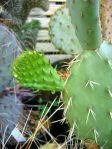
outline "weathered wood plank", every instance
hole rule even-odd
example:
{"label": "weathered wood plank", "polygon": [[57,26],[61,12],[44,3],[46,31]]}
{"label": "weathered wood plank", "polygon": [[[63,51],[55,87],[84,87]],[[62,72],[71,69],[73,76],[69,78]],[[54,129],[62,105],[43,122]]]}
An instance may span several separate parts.
{"label": "weathered wood plank", "polygon": [[48,16],[46,17],[51,16],[55,13],[55,11],[61,7],[62,7],[62,3],[61,5],[57,4],[59,5],[53,4],[51,3],[48,11],[44,13],[44,16]]}
{"label": "weathered wood plank", "polygon": [[63,6],[61,5],[57,5],[53,3],[50,3],[49,8],[49,10],[45,12],[41,9],[40,8],[36,8],[32,9],[32,10],[29,15],[30,17],[33,16],[48,16],[46,17],[53,15],[55,11],[61,7]]}
{"label": "weathered wood plank", "polygon": [[54,63],[58,61],[69,59],[73,58],[73,56],[71,55],[62,54],[58,55],[60,54],[52,55],[48,54],[50,55],[45,55],[48,60],[50,60],[51,63]]}
{"label": "weathered wood plank", "polygon": [[48,31],[49,30],[44,29],[39,31],[37,41],[40,42],[38,41],[42,42],[45,42],[46,41],[50,42],[50,37]]}
{"label": "weathered wood plank", "polygon": [[58,53],[61,52],[57,49],[55,47],[51,42],[44,42],[42,43],[37,43],[36,46],[36,50],[39,52],[43,51],[45,53],[52,53],[50,52],[54,53]]}
{"label": "weathered wood plank", "polygon": [[49,2],[66,2],[66,0],[49,0]]}

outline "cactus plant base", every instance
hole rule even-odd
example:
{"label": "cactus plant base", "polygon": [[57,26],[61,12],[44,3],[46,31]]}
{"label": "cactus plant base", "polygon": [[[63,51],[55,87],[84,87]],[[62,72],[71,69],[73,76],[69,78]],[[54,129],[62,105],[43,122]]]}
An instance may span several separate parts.
{"label": "cactus plant base", "polygon": [[72,65],[70,69],[70,75],[67,80],[67,83],[65,84],[65,88],[63,92],[63,101],[65,106],[65,110],[64,114],[66,115],[69,122],[72,128],[74,128],[74,131],[81,140],[84,140],[89,139],[93,140],[101,146],[105,145],[104,146],[105,149],[108,149],[112,147],[112,140],[111,142],[112,134],[112,71],[111,64],[108,60],[104,58],[96,51],[89,52],[85,51],[79,57]]}

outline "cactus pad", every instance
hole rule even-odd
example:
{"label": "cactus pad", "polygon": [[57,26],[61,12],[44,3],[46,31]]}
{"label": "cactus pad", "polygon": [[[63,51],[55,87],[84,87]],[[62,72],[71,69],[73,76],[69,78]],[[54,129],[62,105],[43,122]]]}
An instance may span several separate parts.
{"label": "cactus pad", "polygon": [[99,13],[99,8],[100,4],[99,0],[67,0],[67,5],[68,5],[71,18],[71,21],[75,29],[76,35],[78,38],[81,45],[84,50],[93,50],[99,47],[100,47],[101,41],[102,41],[101,36],[101,32],[99,20],[100,20]]}
{"label": "cactus pad", "polygon": [[21,47],[16,39],[16,35],[13,32],[9,31],[9,29],[1,24],[0,25],[0,92],[2,92],[5,88],[5,87],[9,85],[12,79],[11,72],[11,64],[19,52],[20,52],[21,48]]}
{"label": "cactus pad", "polygon": [[20,98],[18,98],[14,95],[10,95],[10,94],[6,96],[5,95],[2,97],[0,97],[0,134],[1,134],[0,138],[3,139],[2,137],[4,136],[4,132],[5,134],[5,142],[8,139],[12,131],[16,126],[20,117],[20,116],[22,112],[23,106],[19,99]]}
{"label": "cactus pad", "polygon": [[63,100],[65,107],[65,113],[69,122],[71,126],[71,128],[77,135],[80,139],[85,140],[87,139],[96,141],[100,146],[104,146],[105,149],[109,149],[112,148],[112,140],[111,142],[112,136],[112,67],[111,63],[106,59],[100,56],[98,52],[94,51],[86,51],[81,55],[80,55],[78,59],[74,62],[72,66],[71,65],[70,74],[71,74],[67,80],[63,94]]}
{"label": "cactus pad", "polygon": [[21,85],[39,90],[58,91],[62,90],[64,86],[64,82],[57,73],[56,71],[50,64],[46,59],[43,54],[40,54],[35,51],[25,51],[19,56],[17,58],[14,62],[13,65],[13,74],[14,76],[18,81]]}
{"label": "cactus pad", "polygon": [[71,23],[71,21],[68,11],[68,9],[64,7],[60,8],[62,9],[57,10],[53,16],[51,17],[50,24],[49,35],[50,33],[51,41],[53,42],[57,49],[58,49],[65,53],[76,53],[80,51],[81,51],[81,47],[77,38],[75,34],[75,31]]}

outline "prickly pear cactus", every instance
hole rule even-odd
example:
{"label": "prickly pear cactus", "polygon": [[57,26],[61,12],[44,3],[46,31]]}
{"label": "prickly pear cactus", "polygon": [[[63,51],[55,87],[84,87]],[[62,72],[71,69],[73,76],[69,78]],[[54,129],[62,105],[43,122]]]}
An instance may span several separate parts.
{"label": "prickly pear cactus", "polygon": [[101,40],[101,35],[99,19],[99,5],[100,1],[98,0],[67,0],[67,4],[69,9],[70,14],[72,23],[75,29],[76,35],[78,38],[81,45],[84,50],[93,50],[100,46],[102,39]]}
{"label": "prickly pear cactus", "polygon": [[57,73],[56,71],[50,64],[46,59],[43,54],[40,54],[35,51],[26,51],[21,54],[21,55],[17,57],[13,64],[13,74],[14,76],[18,81],[21,85],[39,90],[58,91],[62,90],[64,86],[64,82]]}
{"label": "prickly pear cactus", "polygon": [[80,55],[79,57],[72,65],[70,70],[70,74],[71,74],[67,80],[63,94],[63,101],[65,105],[65,113],[70,124],[74,131],[80,139],[84,140],[88,139],[95,140],[98,144],[106,149],[112,148],[112,140],[111,142],[112,134],[112,99],[112,69],[112,65],[108,59],[104,59],[97,51],[87,51]]}
{"label": "prickly pear cactus", "polygon": [[16,35],[13,32],[9,31],[9,29],[5,26],[1,24],[0,25],[0,92],[2,92],[5,88],[6,87],[10,84],[12,80],[11,69],[11,65],[13,61],[18,54],[21,50],[21,47],[19,43],[16,39]]}
{"label": "prickly pear cactus", "polygon": [[[18,97],[15,96],[17,95],[13,95],[9,94],[7,95],[3,95],[5,96],[0,97],[0,137],[2,141],[4,139],[5,142],[10,136],[12,131],[16,126],[20,117],[20,116],[22,112],[23,106]],[[5,133],[5,137],[4,135]]]}
{"label": "prickly pear cactus", "polygon": [[82,50],[81,45],[80,45],[78,40],[75,34],[75,31],[71,23],[71,19],[69,15],[68,9],[64,7],[61,8],[55,12],[55,13],[51,18],[49,26],[49,32],[51,39],[51,40],[54,44],[56,47],[56,48],[65,53],[74,54],[81,51]]}
{"label": "prickly pear cactus", "polygon": [[67,80],[65,86],[63,93],[63,100],[65,107],[64,115],[66,115],[71,127],[70,133],[74,133],[77,134],[77,137],[84,141],[90,140],[99,144],[99,148],[108,149],[112,148],[112,140],[111,142],[112,134],[112,99],[111,101],[112,95],[112,78],[111,80],[112,72],[112,62],[109,57],[111,46],[108,42],[103,42],[101,46],[100,46],[101,42],[101,30],[99,25],[100,23],[99,16],[99,12],[100,0],[68,0],[67,2],[69,7],[71,16],[72,22],[76,30],[76,34],[82,47],[84,51],[76,59],[72,64],[70,68],[70,75]]}

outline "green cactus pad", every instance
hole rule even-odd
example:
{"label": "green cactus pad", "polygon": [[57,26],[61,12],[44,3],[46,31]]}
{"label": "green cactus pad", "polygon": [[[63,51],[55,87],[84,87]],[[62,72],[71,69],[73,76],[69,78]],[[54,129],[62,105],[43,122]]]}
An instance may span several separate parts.
{"label": "green cactus pad", "polygon": [[100,47],[101,41],[102,41],[101,36],[101,32],[99,20],[99,2],[100,4],[99,0],[67,0],[67,3],[69,10],[71,18],[71,21],[75,29],[76,35],[78,38],[81,45],[84,50],[94,50],[99,47]]}
{"label": "green cactus pad", "polygon": [[70,75],[65,86],[65,88],[63,94],[63,100],[65,107],[65,114],[71,126],[71,129],[74,128],[74,133],[76,133],[79,138],[83,140],[94,140],[101,146],[105,145],[104,146],[105,149],[109,149],[112,148],[112,64],[106,59],[105,59],[99,55],[100,54],[95,51],[84,51],[84,53],[75,61],[71,67],[70,71]]}
{"label": "green cactus pad", "polygon": [[51,41],[53,42],[57,49],[61,50],[62,52],[71,54],[71,53],[73,54],[81,51],[82,50],[78,40],[75,34],[75,31],[71,23],[71,21],[68,11],[68,9],[64,7],[60,8],[62,9],[57,10],[53,16],[51,17],[50,24],[49,35],[50,33]]}
{"label": "green cactus pad", "polygon": [[14,62],[13,65],[13,74],[14,76],[18,81],[21,85],[39,90],[55,91],[59,91],[62,90],[64,86],[64,82],[57,73],[55,69],[51,66],[48,60],[47,61],[43,54],[40,54],[35,51],[25,51],[19,56],[17,58]]}
{"label": "green cactus pad", "polygon": [[10,84],[12,80],[11,69],[11,65],[13,61],[18,54],[21,50],[21,47],[19,43],[16,39],[16,35],[13,32],[9,31],[9,29],[5,26],[1,24],[0,25],[0,92],[2,92],[9,84],[10,86]]}

